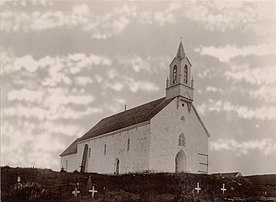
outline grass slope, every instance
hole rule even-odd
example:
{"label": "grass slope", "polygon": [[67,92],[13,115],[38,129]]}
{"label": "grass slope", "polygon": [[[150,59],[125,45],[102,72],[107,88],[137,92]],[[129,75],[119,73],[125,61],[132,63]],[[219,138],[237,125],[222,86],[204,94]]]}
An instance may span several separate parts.
{"label": "grass slope", "polygon": [[[94,201],[186,201],[222,201],[222,198],[228,198],[239,197],[247,199],[249,201],[256,201],[261,198],[257,196],[262,192],[263,184],[254,184],[256,180],[260,183],[255,177],[251,182],[250,177],[240,177],[236,178],[207,175],[193,174],[184,173],[178,174],[161,173],[153,174],[129,174],[117,176],[109,175],[102,175],[90,173],[73,173],[57,172],[47,169],[25,168],[19,168],[1,167],[1,196],[3,202],[8,201],[91,201],[91,193],[88,192],[88,178],[90,174],[92,178],[92,184],[98,191]],[[265,182],[270,187],[268,195],[272,196],[276,193],[274,177],[271,183],[269,177],[265,177]],[[78,181],[80,193],[77,199],[73,197],[72,192]],[[16,190],[17,178],[19,175],[21,178],[22,188]],[[198,181],[202,190],[199,194],[195,193],[194,189],[196,185]],[[220,189],[223,183],[226,185],[227,190],[224,197]]]}

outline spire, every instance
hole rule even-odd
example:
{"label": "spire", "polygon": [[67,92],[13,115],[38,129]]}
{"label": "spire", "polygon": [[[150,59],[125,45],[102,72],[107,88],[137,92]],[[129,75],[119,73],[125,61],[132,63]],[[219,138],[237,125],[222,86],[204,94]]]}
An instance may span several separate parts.
{"label": "spire", "polygon": [[184,58],[185,58],[185,53],[184,48],[182,42],[182,40],[181,40],[177,51],[176,58],[177,58],[181,60]]}

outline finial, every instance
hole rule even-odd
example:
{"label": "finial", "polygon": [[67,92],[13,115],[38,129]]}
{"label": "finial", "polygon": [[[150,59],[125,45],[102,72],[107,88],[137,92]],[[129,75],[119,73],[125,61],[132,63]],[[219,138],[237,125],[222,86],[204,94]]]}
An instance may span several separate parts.
{"label": "finial", "polygon": [[182,37],[181,35],[180,40],[182,43],[183,36]]}

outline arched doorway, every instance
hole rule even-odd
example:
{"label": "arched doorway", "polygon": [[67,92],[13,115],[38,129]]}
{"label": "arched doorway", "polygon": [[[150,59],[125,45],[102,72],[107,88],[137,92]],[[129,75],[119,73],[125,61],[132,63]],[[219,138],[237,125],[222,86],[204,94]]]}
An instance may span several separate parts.
{"label": "arched doorway", "polygon": [[87,164],[88,150],[88,144],[85,144],[83,152],[82,162],[80,167],[81,167],[80,173],[81,172],[85,172],[86,170]]}
{"label": "arched doorway", "polygon": [[181,172],[185,172],[186,170],[186,158],[185,154],[183,150],[180,150],[177,154],[175,158],[175,172],[177,173]]}
{"label": "arched doorway", "polygon": [[118,175],[119,173],[120,162],[118,158],[116,158],[115,161],[115,167],[114,174]]}

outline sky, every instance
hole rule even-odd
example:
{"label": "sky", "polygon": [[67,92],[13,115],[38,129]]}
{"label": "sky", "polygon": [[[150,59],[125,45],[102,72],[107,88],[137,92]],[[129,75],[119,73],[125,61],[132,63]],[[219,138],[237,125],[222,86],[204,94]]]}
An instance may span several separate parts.
{"label": "sky", "polygon": [[227,172],[240,171],[243,175],[276,173],[276,14],[276,2],[270,1],[117,1],[75,1],[20,0],[22,1],[1,1],[1,148],[1,165],[28,167],[50,168],[56,171],[60,169],[60,155],[76,138],[80,137],[102,118],[123,111],[125,103],[130,108],[165,96],[165,85],[170,63],[174,59],[181,37],[186,54],[192,64],[192,73],[195,83],[194,104],[211,135],[209,139],[209,172]]}

